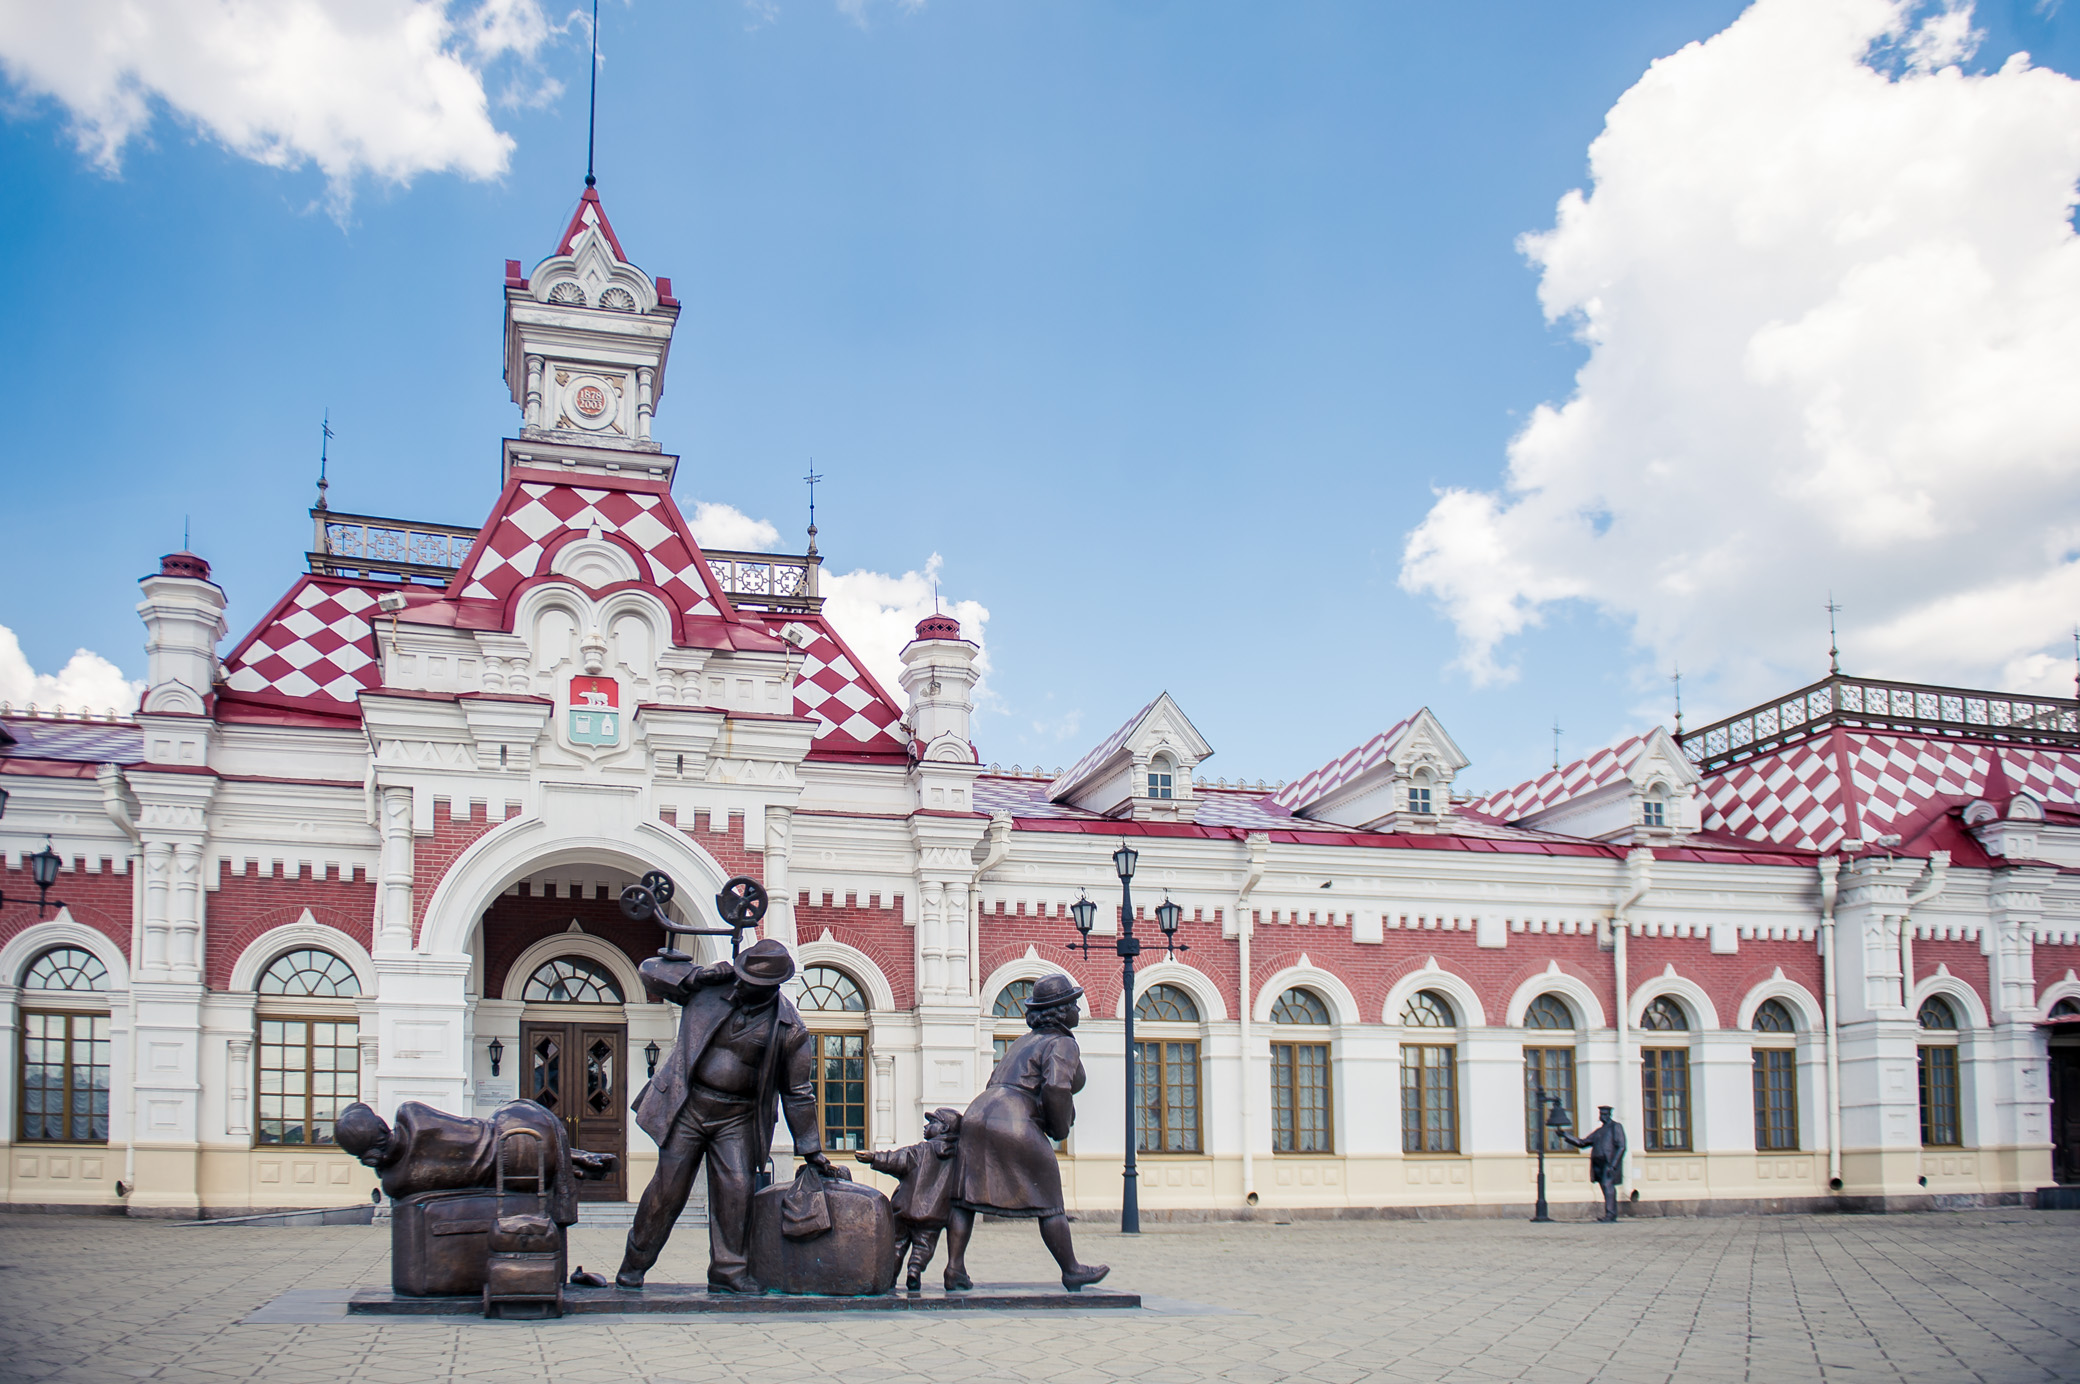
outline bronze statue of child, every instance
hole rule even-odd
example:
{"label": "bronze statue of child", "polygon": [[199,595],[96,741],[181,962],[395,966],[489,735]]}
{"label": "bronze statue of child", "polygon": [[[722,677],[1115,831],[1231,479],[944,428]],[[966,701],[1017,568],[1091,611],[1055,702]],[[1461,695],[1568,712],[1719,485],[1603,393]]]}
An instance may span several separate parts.
{"label": "bronze statue of child", "polygon": [[923,1142],[891,1150],[855,1152],[856,1160],[897,1178],[899,1184],[892,1201],[896,1231],[897,1263],[900,1268],[907,1252],[908,1266],[904,1287],[911,1292],[921,1291],[921,1275],[930,1262],[952,1209],[961,1113],[948,1107],[933,1110],[925,1120]]}

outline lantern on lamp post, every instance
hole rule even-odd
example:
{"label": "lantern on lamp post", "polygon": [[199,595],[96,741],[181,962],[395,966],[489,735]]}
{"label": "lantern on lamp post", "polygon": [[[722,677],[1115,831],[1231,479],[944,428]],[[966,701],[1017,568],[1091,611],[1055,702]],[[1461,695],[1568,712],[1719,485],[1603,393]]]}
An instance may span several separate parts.
{"label": "lantern on lamp post", "polygon": [[[37,902],[39,919],[53,907],[61,909],[67,906],[64,900],[49,900],[49,892],[56,882],[63,859],[52,847],[51,838],[47,836],[45,849],[26,857],[25,862],[29,867],[32,881],[37,887],[39,895]],[[4,894],[0,892],[0,908],[9,903]],[[27,902],[19,899],[15,902]]]}
{"label": "lantern on lamp post", "polygon": [[[1134,958],[1141,953],[1141,941],[1134,936],[1134,914],[1131,899],[1131,884],[1139,854],[1123,840],[1112,858],[1122,889],[1118,935],[1113,949],[1122,962],[1125,1063],[1125,1143],[1121,1229],[1123,1234],[1139,1234],[1138,1185],[1137,1056],[1133,1033],[1134,1017]],[[1175,939],[1183,910],[1167,898],[1156,910],[1168,956],[1190,948]],[[1088,959],[1097,906],[1082,896],[1070,909],[1081,940],[1070,947],[1080,948]]]}
{"label": "lantern on lamp post", "polygon": [[1572,1119],[1561,1097],[1547,1095],[1541,1083],[1535,1086],[1536,1107],[1542,1117],[1537,1128],[1537,1192],[1532,1222],[1545,1223],[1552,1221],[1548,1209],[1545,1158],[1552,1130],[1567,1130],[1572,1124]]}

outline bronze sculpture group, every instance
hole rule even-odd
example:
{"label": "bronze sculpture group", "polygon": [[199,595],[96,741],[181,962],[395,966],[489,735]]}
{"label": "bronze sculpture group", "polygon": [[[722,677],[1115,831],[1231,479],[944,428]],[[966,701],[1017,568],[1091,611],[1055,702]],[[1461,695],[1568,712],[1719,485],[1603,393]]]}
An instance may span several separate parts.
{"label": "bronze sculpture group", "polygon": [[[705,1164],[709,1207],[709,1292],[886,1293],[907,1264],[905,1291],[916,1293],[943,1229],[948,1234],[947,1291],[973,1289],[964,1259],[977,1214],[1034,1219],[1071,1293],[1102,1280],[1109,1268],[1084,1265],[1074,1255],[1053,1143],[1068,1134],[1085,1077],[1074,1036],[1081,988],[1061,974],[1039,980],[1027,1005],[1028,1033],[1014,1042],[966,1113],[942,1107],[927,1117],[923,1143],[854,1156],[898,1181],[894,1200],[852,1181],[822,1148],[815,1108],[813,1039],[782,989],[796,968],[784,945],[767,938],[705,969],[668,945],[639,968],[647,993],[682,1006],[676,1043],[633,1103],[637,1123],[659,1146],[659,1163],[638,1204],[614,1284],[622,1290],[642,1290]],[[393,1202],[393,1289],[404,1297],[482,1291],[487,1315],[539,1308],[541,1316],[561,1313],[566,1229],[577,1220],[576,1180],[612,1174],[616,1156],[571,1149],[562,1120],[524,1098],[502,1106],[488,1121],[449,1115],[416,1102],[401,1104],[394,1127],[360,1102],[341,1112],[337,1143],[376,1170]],[[657,920],[669,934],[731,935],[732,947],[765,913],[766,897],[755,881],[734,878],[716,898],[725,929],[684,928],[669,921],[670,877],[655,871],[623,893],[622,910],[637,921]],[[790,1187],[769,1186],[777,1101],[802,1166]],[[604,1288],[601,1276],[579,1272],[569,1282]]]}

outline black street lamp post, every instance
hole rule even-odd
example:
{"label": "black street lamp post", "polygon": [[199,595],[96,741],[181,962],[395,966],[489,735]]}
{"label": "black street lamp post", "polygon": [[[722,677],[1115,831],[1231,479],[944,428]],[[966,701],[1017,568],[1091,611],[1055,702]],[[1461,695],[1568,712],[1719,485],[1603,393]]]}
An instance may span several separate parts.
{"label": "black street lamp post", "polygon": [[[1134,958],[1140,954],[1143,945],[1134,935],[1134,917],[1130,887],[1139,853],[1123,842],[1112,858],[1123,890],[1115,952],[1122,962],[1125,1059],[1125,1132],[1124,1181],[1121,1228],[1123,1234],[1139,1234],[1137,1147],[1138,1143],[1136,1051],[1134,1036]],[[1183,910],[1166,897],[1156,911],[1168,956],[1190,948],[1175,938]],[[1077,944],[1088,958],[1097,905],[1082,897],[1070,908],[1081,940]]]}
{"label": "black street lamp post", "polygon": [[1532,1223],[1546,1223],[1551,1221],[1548,1208],[1545,1157],[1549,1140],[1549,1130],[1568,1128],[1573,1121],[1561,1097],[1547,1095],[1541,1083],[1534,1087],[1537,1106],[1542,1115],[1537,1140],[1537,1193]]}

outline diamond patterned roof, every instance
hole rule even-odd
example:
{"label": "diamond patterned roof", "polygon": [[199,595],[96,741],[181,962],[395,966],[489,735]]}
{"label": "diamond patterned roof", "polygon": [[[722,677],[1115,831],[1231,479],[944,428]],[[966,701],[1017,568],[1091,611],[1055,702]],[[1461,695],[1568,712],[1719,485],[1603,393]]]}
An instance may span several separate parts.
{"label": "diamond patterned roof", "polygon": [[509,487],[450,590],[464,598],[503,601],[522,583],[547,571],[549,551],[573,534],[582,536],[595,528],[624,538],[642,554],[646,577],[663,590],[676,612],[693,617],[720,617],[727,605],[676,508],[664,494],[521,480]]}
{"label": "diamond patterned roof", "polygon": [[1643,734],[1632,736],[1511,789],[1490,794],[1470,805],[1471,811],[1505,822],[1519,820],[1625,778],[1632,765],[1640,758],[1650,737]]}
{"label": "diamond patterned roof", "polygon": [[1140,724],[1163,698],[1161,693],[1139,710],[1095,748],[1078,761],[1071,769],[1053,781],[1062,791],[1081,783],[1085,776],[1120,750]]}
{"label": "diamond patterned roof", "polygon": [[13,744],[0,739],[7,755],[14,757],[88,763],[131,764],[143,758],[143,732],[135,725],[23,718],[7,720],[4,727]]}
{"label": "diamond patterned roof", "polygon": [[794,700],[795,714],[818,721],[815,743],[817,751],[844,753],[907,753],[907,741],[900,724],[902,717],[899,703],[877,681],[820,615],[794,614],[756,615],[747,611],[745,618],[776,635],[789,624],[800,624],[814,632],[816,637],[802,649],[803,661],[797,676]]}
{"label": "diamond patterned roof", "polygon": [[372,621],[376,602],[375,589],[338,579],[305,575],[224,662],[224,687],[244,698],[331,715],[358,715],[358,693],[378,685]]}
{"label": "diamond patterned roof", "polygon": [[1322,800],[1364,773],[1386,762],[1393,747],[1417,718],[1411,715],[1334,760],[1288,785],[1269,800],[1288,811],[1295,811]]}

